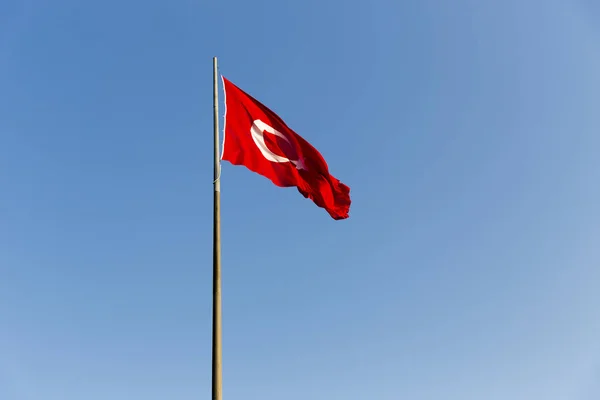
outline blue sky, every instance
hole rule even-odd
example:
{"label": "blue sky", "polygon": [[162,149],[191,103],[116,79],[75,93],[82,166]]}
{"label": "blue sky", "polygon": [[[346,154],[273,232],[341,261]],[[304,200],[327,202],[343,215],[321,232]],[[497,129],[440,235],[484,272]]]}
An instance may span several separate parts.
{"label": "blue sky", "polygon": [[3,0],[0,9],[0,400],[210,399],[211,226],[212,198],[212,56],[218,56],[222,73],[270,107],[323,153],[334,175],[352,188],[351,219],[337,222],[292,189],[282,189],[243,168],[224,164],[222,178],[224,347],[224,399],[532,400],[597,400],[600,396],[600,187],[600,111],[600,7],[593,1],[376,0],[369,2],[265,1]]}

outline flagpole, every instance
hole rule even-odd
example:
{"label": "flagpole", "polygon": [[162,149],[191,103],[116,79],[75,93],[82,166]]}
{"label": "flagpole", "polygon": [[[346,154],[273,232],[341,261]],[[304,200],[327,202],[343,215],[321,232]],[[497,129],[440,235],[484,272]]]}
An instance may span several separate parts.
{"label": "flagpole", "polygon": [[212,331],[212,400],[222,400],[222,320],[221,297],[221,240],[220,217],[220,163],[219,140],[218,99],[218,73],[217,58],[213,57],[213,107],[214,113],[213,117],[214,135],[214,186],[213,201],[214,205],[213,218],[213,308]]}

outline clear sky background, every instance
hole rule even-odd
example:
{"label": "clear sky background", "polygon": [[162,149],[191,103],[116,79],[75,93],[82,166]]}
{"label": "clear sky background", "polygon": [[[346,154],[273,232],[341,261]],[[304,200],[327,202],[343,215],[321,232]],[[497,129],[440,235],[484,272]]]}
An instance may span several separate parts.
{"label": "clear sky background", "polygon": [[224,163],[222,178],[224,351],[224,399],[299,400],[315,399],[442,400],[598,400],[600,396],[600,5],[594,0],[430,0],[316,1],[1,0],[0,5],[0,400],[188,400],[210,399],[212,180],[212,56],[219,56],[221,73],[270,107],[323,153],[334,175],[352,188],[351,219],[337,222],[292,189],[282,189],[243,168]]}

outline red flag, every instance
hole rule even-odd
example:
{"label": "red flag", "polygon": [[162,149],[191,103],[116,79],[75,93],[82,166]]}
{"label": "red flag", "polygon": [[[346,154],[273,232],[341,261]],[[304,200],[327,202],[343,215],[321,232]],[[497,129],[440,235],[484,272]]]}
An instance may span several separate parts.
{"label": "red flag", "polygon": [[284,121],[268,108],[223,77],[226,110],[225,115],[225,129],[223,159],[235,165],[245,165],[249,170],[264,176],[280,187],[296,187],[303,196],[312,200],[316,205],[325,209],[336,220],[347,218],[351,202],[349,194],[350,189],[329,173],[328,166],[321,154],[310,144],[286,125]]}

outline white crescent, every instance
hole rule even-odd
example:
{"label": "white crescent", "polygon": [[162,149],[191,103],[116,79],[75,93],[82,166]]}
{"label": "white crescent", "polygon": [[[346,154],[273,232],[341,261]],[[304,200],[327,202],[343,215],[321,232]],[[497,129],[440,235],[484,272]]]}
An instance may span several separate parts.
{"label": "white crescent", "polygon": [[264,137],[264,131],[284,139],[288,144],[293,145],[285,135],[262,121],[258,119],[253,121],[253,124],[251,128],[251,136],[256,145],[264,157],[271,162],[281,163],[290,162],[298,169],[307,169],[302,161],[303,160],[291,160],[285,157],[277,155],[270,151],[266,145]]}

